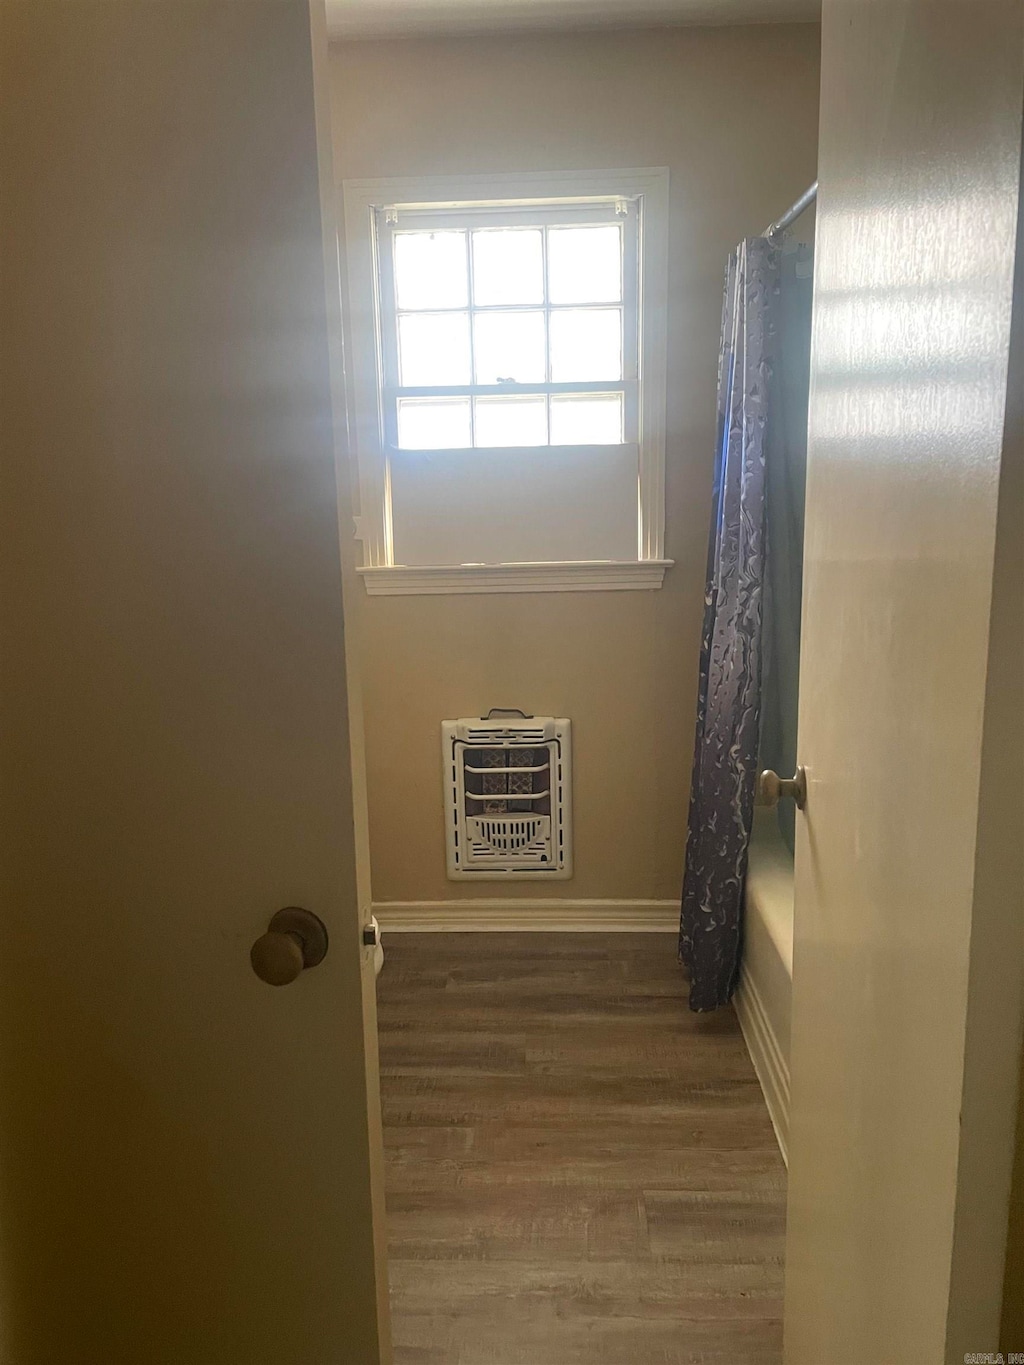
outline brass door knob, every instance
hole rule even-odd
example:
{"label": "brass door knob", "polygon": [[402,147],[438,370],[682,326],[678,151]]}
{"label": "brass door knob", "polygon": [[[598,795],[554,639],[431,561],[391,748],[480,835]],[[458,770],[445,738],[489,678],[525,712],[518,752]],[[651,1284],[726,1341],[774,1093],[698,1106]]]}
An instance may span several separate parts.
{"label": "brass door knob", "polygon": [[757,804],[772,808],[777,806],[781,798],[792,798],[799,809],[803,809],[806,801],[807,791],[806,773],[804,767],[798,767],[794,777],[790,779],[782,779],[772,769],[764,770],[759,776],[757,786]]}
{"label": "brass door knob", "polygon": [[320,919],[311,912],[300,907],[285,907],[274,914],[266,932],[253,944],[250,955],[252,967],[256,975],[267,984],[282,986],[297,979],[305,969],[318,965],[325,957],[329,945],[326,928]]}

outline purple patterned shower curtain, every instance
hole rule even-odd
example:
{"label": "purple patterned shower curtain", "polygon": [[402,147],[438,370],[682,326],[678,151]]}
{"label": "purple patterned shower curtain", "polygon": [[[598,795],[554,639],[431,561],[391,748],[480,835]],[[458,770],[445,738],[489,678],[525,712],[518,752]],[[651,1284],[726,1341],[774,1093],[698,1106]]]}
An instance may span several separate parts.
{"label": "purple patterned shower curtain", "polygon": [[765,543],[765,447],[779,274],[778,249],[763,237],[741,242],[727,266],[719,365],[717,449],[681,919],[679,955],[690,976],[690,1008],[696,1011],[713,1010],[729,1001],[737,981],[742,941],[742,906],[756,782],[761,672],[761,606]]}

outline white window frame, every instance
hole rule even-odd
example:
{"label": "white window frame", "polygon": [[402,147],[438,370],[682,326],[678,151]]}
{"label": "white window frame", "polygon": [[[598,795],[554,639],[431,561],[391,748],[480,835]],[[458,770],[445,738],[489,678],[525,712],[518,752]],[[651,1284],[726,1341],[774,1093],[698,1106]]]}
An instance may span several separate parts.
{"label": "white window frame", "polygon": [[[358,500],[355,532],[364,549],[360,573],[370,595],[650,589],[660,587],[671,561],[664,559],[668,242],[668,168],[349,180],[341,185],[346,239],[350,430],[357,467]],[[383,395],[386,375],[381,340],[387,333],[381,314],[376,216],[392,210],[408,214],[477,206],[540,207],[587,200],[627,202],[638,217],[638,306],[639,366],[637,403],[638,547],[637,559],[479,565],[402,566],[394,563],[390,519],[389,463]]]}

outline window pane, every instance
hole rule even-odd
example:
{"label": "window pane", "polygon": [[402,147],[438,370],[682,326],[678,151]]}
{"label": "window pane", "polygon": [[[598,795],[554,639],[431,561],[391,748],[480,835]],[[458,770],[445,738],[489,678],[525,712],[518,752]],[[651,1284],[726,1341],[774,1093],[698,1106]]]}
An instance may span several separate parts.
{"label": "window pane", "polygon": [[612,224],[606,226],[571,228],[551,228],[548,233],[548,280],[549,302],[557,304],[615,302],[622,298],[622,240],[620,226]]}
{"label": "window pane", "polygon": [[473,285],[474,303],[482,306],[500,304],[539,304],[543,302],[543,274],[542,235],[539,229],[492,229],[473,231]]}
{"label": "window pane", "polygon": [[551,397],[551,445],[621,444],[623,440],[623,400],[620,394],[601,395],[555,396]]}
{"label": "window pane", "polygon": [[475,437],[477,446],[484,447],[547,445],[546,400],[544,396],[523,397],[482,397],[475,400]]}
{"label": "window pane", "polygon": [[470,418],[470,404],[467,398],[420,399],[399,399],[398,406],[398,424],[399,446],[404,449],[452,449],[469,447],[471,443]]}
{"label": "window pane", "polygon": [[622,379],[622,314],[620,309],[593,309],[589,310],[560,310],[552,312],[550,320],[551,378],[555,383]]}
{"label": "window pane", "polygon": [[394,235],[395,284],[398,308],[412,310],[465,307],[468,302],[468,277],[465,232],[448,230],[436,232],[399,232]]}
{"label": "window pane", "polygon": [[468,313],[416,313],[399,316],[399,345],[401,382],[403,386],[462,385],[470,382],[470,350]]}
{"label": "window pane", "polygon": [[496,312],[474,314],[474,338],[477,384],[493,384],[512,381],[520,383],[537,383],[545,381],[545,349],[544,314],[540,312]]}

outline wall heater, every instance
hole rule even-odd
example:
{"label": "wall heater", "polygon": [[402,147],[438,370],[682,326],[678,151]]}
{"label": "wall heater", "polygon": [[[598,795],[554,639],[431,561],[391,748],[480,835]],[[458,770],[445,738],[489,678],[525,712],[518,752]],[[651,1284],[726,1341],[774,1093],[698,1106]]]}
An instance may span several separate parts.
{"label": "wall heater", "polygon": [[447,863],[449,879],[504,880],[510,878],[542,880],[568,879],[572,874],[571,819],[571,725],[568,719],[492,712],[486,717],[460,719],[441,723],[445,788]]}

